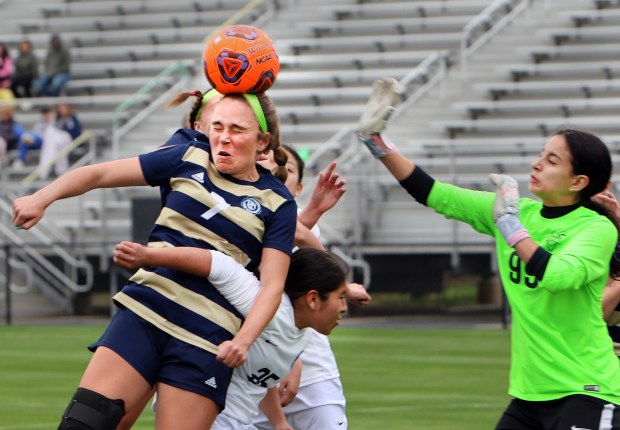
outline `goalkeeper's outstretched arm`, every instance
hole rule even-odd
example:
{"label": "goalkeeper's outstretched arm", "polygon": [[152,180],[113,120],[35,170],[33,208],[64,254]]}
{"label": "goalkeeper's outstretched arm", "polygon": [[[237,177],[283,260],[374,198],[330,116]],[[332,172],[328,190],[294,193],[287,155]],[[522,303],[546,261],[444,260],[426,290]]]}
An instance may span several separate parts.
{"label": "goalkeeper's outstretched arm", "polygon": [[[434,180],[419,168],[416,172],[416,166],[414,162],[401,154],[395,144],[385,134],[391,116],[396,106],[402,99],[402,92],[399,83],[394,78],[384,77],[375,81],[371,94],[359,121],[357,131],[359,140],[366,145],[375,158],[379,159],[407,191],[411,195],[418,201],[425,205]],[[519,221],[517,204],[519,198],[518,185],[514,179],[504,175],[492,175],[491,179],[497,188],[497,196],[494,215],[498,228],[510,246],[515,248],[521,258],[525,263],[529,262],[538,246],[529,238],[529,234]]]}

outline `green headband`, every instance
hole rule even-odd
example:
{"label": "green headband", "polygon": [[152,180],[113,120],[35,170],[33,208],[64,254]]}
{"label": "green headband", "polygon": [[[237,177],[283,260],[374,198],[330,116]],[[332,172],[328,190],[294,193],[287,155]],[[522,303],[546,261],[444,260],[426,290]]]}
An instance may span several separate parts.
{"label": "green headband", "polygon": [[259,101],[255,94],[245,94],[245,93],[241,95],[243,95],[246,99],[254,112],[259,124],[261,129],[264,133],[268,133],[268,128],[265,116]]}
{"label": "green headband", "polygon": [[212,89],[211,89],[203,95],[201,105],[196,114],[196,119],[199,119],[202,108],[207,104],[210,99],[219,94],[218,90]]}

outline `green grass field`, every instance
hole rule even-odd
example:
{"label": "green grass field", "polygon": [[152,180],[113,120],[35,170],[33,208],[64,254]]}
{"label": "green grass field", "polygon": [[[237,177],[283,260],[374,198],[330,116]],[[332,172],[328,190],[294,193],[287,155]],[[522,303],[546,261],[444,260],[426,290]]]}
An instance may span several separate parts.
{"label": "green grass field", "polygon": [[[413,430],[417,429],[432,430],[477,430],[492,429],[508,402],[507,387],[509,360],[509,331],[497,329],[411,329],[341,327],[332,334],[331,341],[338,360],[348,401],[347,412],[350,430]],[[53,429],[58,425],[59,419],[74,391],[90,356],[85,347],[102,333],[104,326],[38,327],[18,326],[0,328],[0,430]],[[134,429],[153,429],[154,421],[150,411],[145,411]]]}

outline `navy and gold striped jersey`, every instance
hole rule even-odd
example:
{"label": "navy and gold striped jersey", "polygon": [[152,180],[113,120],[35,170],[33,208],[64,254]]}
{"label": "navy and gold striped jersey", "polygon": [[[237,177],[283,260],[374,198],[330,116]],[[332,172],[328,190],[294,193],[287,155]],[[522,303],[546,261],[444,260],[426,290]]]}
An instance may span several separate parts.
{"label": "navy and gold striped jersey", "polygon": [[[149,237],[149,247],[188,246],[222,251],[251,271],[259,266],[263,247],[277,249],[290,255],[293,245],[297,213],[294,198],[280,181],[268,171],[257,165],[260,178],[255,182],[244,181],[218,172],[211,161],[209,144],[206,136],[193,130],[178,130],[165,145],[152,152],[140,156],[142,171],[148,184],[161,187],[162,208]],[[239,329],[242,321],[241,315],[229,304],[205,278],[174,270],[154,267],[144,267],[137,272],[113,299],[172,336],[213,353],[217,353],[217,345],[226,340],[230,340]]]}

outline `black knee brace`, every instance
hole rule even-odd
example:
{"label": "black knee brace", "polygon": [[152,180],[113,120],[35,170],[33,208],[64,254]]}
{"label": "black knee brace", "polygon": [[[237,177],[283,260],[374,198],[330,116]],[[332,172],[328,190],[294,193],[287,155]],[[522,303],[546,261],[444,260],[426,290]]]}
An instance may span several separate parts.
{"label": "black knee brace", "polygon": [[58,430],[115,430],[125,412],[124,401],[120,399],[113,400],[93,391],[83,388],[78,388],[64,414]]}

